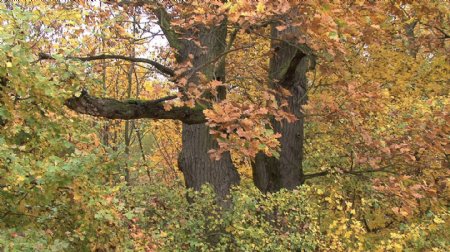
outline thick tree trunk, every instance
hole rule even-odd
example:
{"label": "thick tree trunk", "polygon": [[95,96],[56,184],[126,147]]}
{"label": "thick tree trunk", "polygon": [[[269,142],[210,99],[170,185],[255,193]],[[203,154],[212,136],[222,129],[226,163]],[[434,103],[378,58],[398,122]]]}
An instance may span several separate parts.
{"label": "thick tree trunk", "polygon": [[[306,72],[312,67],[313,59],[302,46],[297,43],[294,38],[290,40],[283,35],[289,35],[296,34],[295,29],[291,28],[279,33],[274,27],[272,30],[272,45],[273,55],[270,62],[270,87],[276,89],[281,87],[290,91],[292,95],[286,99],[289,105],[288,111],[296,116],[298,120],[290,123],[285,120],[279,122],[272,119],[272,126],[274,131],[281,134],[280,143],[281,150],[279,159],[273,157],[269,157],[262,153],[258,153],[253,164],[253,177],[255,185],[263,192],[270,192],[277,191],[283,188],[292,189],[300,185],[304,182],[304,176],[302,166],[303,155],[304,127],[304,118],[300,108],[306,101],[306,91],[307,85]],[[279,101],[283,98],[279,96],[277,99]]]}
{"label": "thick tree trunk", "polygon": [[221,159],[217,161],[210,159],[208,152],[210,149],[217,148],[217,142],[213,139],[209,133],[209,128],[203,124],[189,125],[185,124],[183,125],[182,136],[183,147],[179,157],[179,167],[184,175],[186,187],[198,190],[205,184],[208,183],[213,186],[219,199],[223,199],[228,193],[231,186],[239,183],[239,176],[231,160],[231,156],[229,152],[223,154]]}
{"label": "thick tree trunk", "polygon": [[[198,124],[188,124],[184,123],[182,131],[182,150],[180,154],[178,163],[180,169],[184,175],[186,187],[198,190],[205,184],[210,184],[214,188],[219,200],[222,201],[227,194],[232,186],[238,184],[240,180],[238,173],[232,162],[230,152],[224,153],[219,161],[212,160],[207,151],[218,147],[217,142],[209,133],[209,129],[204,123]],[[196,38],[203,48],[198,47],[198,45],[192,41],[183,41],[183,46],[177,59],[180,61],[186,60],[190,55],[194,56],[191,62],[193,71],[198,69],[198,73],[190,73],[188,83],[192,83],[198,85],[199,79],[197,74],[203,74],[208,80],[219,80],[224,81],[225,77],[225,64],[214,65],[206,63],[216,60],[226,49],[226,43],[227,29],[225,24],[211,28],[202,27],[198,29]],[[225,99],[225,90],[219,90],[218,99]],[[209,93],[204,96],[209,97]]]}

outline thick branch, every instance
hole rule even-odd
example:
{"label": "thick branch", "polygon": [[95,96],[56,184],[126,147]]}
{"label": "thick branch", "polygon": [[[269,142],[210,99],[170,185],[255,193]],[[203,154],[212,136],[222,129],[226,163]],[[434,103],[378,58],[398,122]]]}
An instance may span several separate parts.
{"label": "thick branch", "polygon": [[[106,59],[117,59],[124,60],[132,62],[138,62],[145,63],[149,64],[154,67],[162,73],[170,76],[174,76],[175,74],[174,70],[155,61],[149,59],[143,58],[139,58],[131,57],[120,55],[110,55],[103,54],[99,55],[82,57],[69,56],[65,58],[68,59],[74,59],[82,61],[90,61]],[[39,60],[55,59],[52,55],[44,53],[39,53]]]}
{"label": "thick branch", "polygon": [[80,97],[71,97],[65,101],[65,105],[69,108],[79,113],[98,117],[102,117],[110,119],[123,119],[125,120],[147,118],[154,119],[168,119],[179,120],[187,124],[196,124],[205,122],[205,118],[202,109],[190,108],[185,106],[183,107],[174,107],[167,111],[164,108],[163,102],[169,100],[175,99],[177,96],[170,96],[156,100],[146,101],[132,100],[124,101],[120,101],[108,98],[102,98],[90,96],[86,91],[83,91]]}

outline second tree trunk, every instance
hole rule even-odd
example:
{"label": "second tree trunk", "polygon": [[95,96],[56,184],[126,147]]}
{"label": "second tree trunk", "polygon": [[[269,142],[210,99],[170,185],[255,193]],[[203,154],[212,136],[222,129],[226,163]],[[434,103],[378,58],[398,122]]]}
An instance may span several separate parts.
{"label": "second tree trunk", "polygon": [[[302,49],[302,46],[297,43],[296,39],[289,39],[285,37],[299,32],[294,28],[289,28],[281,32],[273,28],[272,31],[272,41],[271,48],[273,52],[270,62],[270,87],[273,89],[283,88],[289,90],[292,95],[287,98],[288,106],[287,111],[295,115],[298,120],[290,123],[285,120],[279,122],[273,119],[271,121],[274,131],[281,134],[280,143],[280,155],[278,159],[274,157],[269,157],[262,152],[258,153],[253,164],[253,179],[256,186],[263,192],[272,192],[277,191],[283,188],[289,189],[293,189],[300,185],[304,182],[304,176],[302,167],[303,155],[304,129],[304,117],[300,107],[306,102],[307,79],[305,74],[310,70],[313,64],[313,58]],[[276,97],[279,102],[282,98],[281,95]]]}

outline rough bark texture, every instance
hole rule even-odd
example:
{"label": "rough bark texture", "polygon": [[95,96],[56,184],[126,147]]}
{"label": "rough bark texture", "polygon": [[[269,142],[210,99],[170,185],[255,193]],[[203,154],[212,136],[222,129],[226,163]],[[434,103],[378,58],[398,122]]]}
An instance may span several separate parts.
{"label": "rough bark texture", "polygon": [[[230,152],[224,153],[219,161],[212,160],[207,151],[217,147],[217,142],[209,133],[209,128],[204,124],[195,124],[189,125],[184,122],[182,132],[182,150],[179,156],[178,166],[184,174],[186,186],[197,190],[204,184],[208,183],[213,186],[219,199],[223,200],[228,193],[232,185],[238,184],[240,179],[237,171],[232,162]],[[227,32],[225,23],[220,26],[209,28],[201,27],[195,32],[199,41],[206,49],[199,48],[193,41],[184,41],[182,49],[179,53],[177,60],[182,61],[187,60],[190,54],[194,56],[192,61],[193,69],[198,69],[199,73],[203,74],[209,80],[217,79],[223,81],[225,77],[225,72],[224,65],[220,64],[218,67],[213,64],[205,64],[224,52],[226,43],[226,38]],[[188,82],[198,84],[199,79],[196,73],[190,73]],[[221,98],[225,98],[225,94],[221,92]],[[203,66],[199,70],[198,66]]]}
{"label": "rough bark texture", "polygon": [[89,95],[86,91],[83,91],[79,97],[71,97],[65,101],[65,105],[69,108],[79,113],[84,114],[111,119],[121,119],[126,120],[146,118],[157,119],[170,119],[179,120],[187,124],[201,123],[205,122],[205,118],[203,114],[202,109],[198,109],[186,107],[174,107],[170,110],[166,111],[162,101],[175,98],[176,97],[168,97],[156,100],[148,101],[133,100],[119,101],[114,99],[94,97]]}
{"label": "rough bark texture", "polygon": [[209,134],[209,128],[203,124],[196,124],[194,125],[183,125],[182,136],[183,147],[179,157],[179,167],[184,174],[186,187],[198,190],[205,184],[208,183],[213,186],[219,198],[222,199],[227,195],[231,187],[239,182],[239,176],[235,168],[232,163],[230,153],[225,153],[219,161],[211,160],[207,152],[213,148],[217,148],[217,143]]}
{"label": "rough bark texture", "polygon": [[[292,27],[282,32],[272,29],[272,45],[273,55],[270,62],[270,84],[272,88],[282,87],[289,90],[292,95],[288,99],[289,106],[288,110],[298,118],[297,121],[289,123],[285,120],[279,122],[272,119],[272,126],[277,133],[281,133],[280,144],[281,149],[279,159],[267,156],[262,153],[258,153],[253,164],[253,177],[255,185],[263,192],[270,192],[277,191],[283,188],[292,189],[300,185],[304,182],[304,176],[302,168],[303,153],[304,127],[304,119],[301,111],[301,107],[306,101],[306,92],[307,84],[306,73],[312,66],[312,56],[309,56],[297,43],[294,39],[290,39],[293,43],[288,43],[289,39],[285,35],[297,33]],[[281,96],[276,98],[280,100]]]}

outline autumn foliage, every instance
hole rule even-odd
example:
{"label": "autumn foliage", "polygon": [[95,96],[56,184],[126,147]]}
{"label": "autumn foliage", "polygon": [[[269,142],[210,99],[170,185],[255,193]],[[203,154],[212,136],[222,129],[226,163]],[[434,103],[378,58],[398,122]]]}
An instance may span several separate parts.
{"label": "autumn foliage", "polygon": [[0,7],[0,203],[0,250],[9,251],[449,251],[449,164],[449,75],[450,4],[446,1],[324,1],[312,0],[138,1],[1,1]]}

